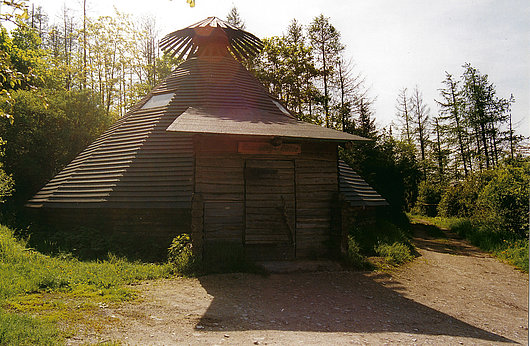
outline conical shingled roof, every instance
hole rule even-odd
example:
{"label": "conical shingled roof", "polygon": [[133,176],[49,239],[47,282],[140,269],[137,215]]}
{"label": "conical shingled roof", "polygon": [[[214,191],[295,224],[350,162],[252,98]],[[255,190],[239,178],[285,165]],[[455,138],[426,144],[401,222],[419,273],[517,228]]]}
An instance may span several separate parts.
{"label": "conical shingled roof", "polygon": [[216,17],[208,17],[208,18],[185,28],[171,33],[165,36],[160,42],[160,47],[164,52],[174,56],[180,52],[179,59],[183,58],[187,55],[188,59],[195,55],[223,55],[229,51],[239,60],[253,56],[259,53],[263,47],[263,43],[254,35],[232,25]]}
{"label": "conical shingled roof", "polygon": [[[121,119],[81,153],[28,202],[28,207],[88,208],[190,208],[193,188],[194,161],[192,136],[184,131],[176,132],[167,131],[168,127],[182,114],[191,109],[205,109],[216,114],[231,115],[233,109],[250,109],[261,118],[260,123],[266,126],[266,118],[284,117],[297,130],[296,123],[305,128],[309,127],[326,134],[315,138],[344,141],[359,140],[363,138],[296,121],[259,83],[244,67],[229,55],[193,57],[184,62],[168,77]],[[286,137],[306,138],[297,134]]]}

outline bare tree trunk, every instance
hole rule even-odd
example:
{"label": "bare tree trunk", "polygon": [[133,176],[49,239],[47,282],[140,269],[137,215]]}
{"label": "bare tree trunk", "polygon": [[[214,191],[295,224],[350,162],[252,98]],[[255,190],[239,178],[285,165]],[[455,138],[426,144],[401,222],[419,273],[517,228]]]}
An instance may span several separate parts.
{"label": "bare tree trunk", "polygon": [[82,89],[86,89],[86,80],[87,60],[87,46],[86,25],[86,0],[83,0],[83,60],[82,81]]}
{"label": "bare tree trunk", "polygon": [[466,156],[464,147],[463,142],[463,131],[460,124],[459,113],[458,106],[456,98],[456,91],[453,84],[451,84],[451,93],[453,104],[453,117],[455,121],[456,125],[458,142],[464,169],[464,176],[467,177],[468,175],[468,171],[466,161]]}
{"label": "bare tree trunk", "polygon": [[514,141],[513,136],[512,119],[512,115],[510,111],[509,116],[509,133],[510,151],[510,157],[512,161],[514,158]]}
{"label": "bare tree trunk", "polygon": [[437,152],[438,168],[441,182],[445,179],[444,178],[443,159],[441,147],[440,132],[440,128],[438,118],[436,118],[435,121],[435,128],[437,139]]}

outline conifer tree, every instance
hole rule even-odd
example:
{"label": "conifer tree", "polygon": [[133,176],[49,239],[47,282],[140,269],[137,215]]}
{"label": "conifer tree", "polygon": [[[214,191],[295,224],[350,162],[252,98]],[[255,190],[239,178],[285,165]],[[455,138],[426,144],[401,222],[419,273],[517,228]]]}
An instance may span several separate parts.
{"label": "conifer tree", "polygon": [[335,63],[340,56],[340,52],[344,50],[344,46],[340,43],[340,32],[329,22],[329,18],[325,17],[321,14],[320,16],[314,18],[309,27],[308,32],[309,40],[315,56],[316,60],[319,64],[318,68],[322,81],[323,95],[324,117],[326,127],[330,127],[331,123],[330,108],[330,83],[333,75]]}

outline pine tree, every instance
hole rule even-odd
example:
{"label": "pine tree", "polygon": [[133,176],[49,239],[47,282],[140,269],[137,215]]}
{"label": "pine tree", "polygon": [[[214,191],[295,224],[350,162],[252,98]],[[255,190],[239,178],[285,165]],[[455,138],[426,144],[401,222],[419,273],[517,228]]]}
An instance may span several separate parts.
{"label": "pine tree", "polygon": [[335,62],[340,57],[340,52],[344,50],[344,46],[340,43],[340,32],[329,22],[329,18],[325,17],[321,14],[320,16],[314,18],[308,29],[308,33],[310,44],[313,49],[316,59],[319,63],[320,76],[322,77],[324,113],[326,127],[330,127],[331,123],[330,108],[330,81],[333,75]]}
{"label": "pine tree", "polygon": [[[463,101],[458,81],[453,80],[452,75],[446,72],[446,79],[442,82],[445,86],[445,88],[440,89],[441,101],[436,101],[440,108],[440,121],[445,124],[445,128],[447,129],[448,139],[451,145],[456,145],[464,171],[464,175],[467,176],[470,157],[468,151],[468,136],[463,125]],[[456,143],[452,143],[454,142],[453,138],[456,138]]]}
{"label": "pine tree", "polygon": [[396,102],[397,102],[396,108],[398,117],[404,125],[404,135],[406,139],[408,145],[412,145],[412,133],[411,104],[409,98],[407,94],[407,88],[402,88],[399,92]]}
{"label": "pine tree", "polygon": [[417,86],[416,86],[411,97],[410,102],[412,106],[413,120],[418,145],[420,149],[421,161],[422,168],[423,172],[423,178],[426,179],[427,177],[427,163],[426,159],[427,153],[427,147],[429,138],[428,134],[429,118],[429,110],[428,106],[424,103],[422,94]]}
{"label": "pine tree", "polygon": [[226,18],[227,22],[243,30],[246,28],[245,23],[242,19],[236,7],[234,6],[233,6],[228,14]]}

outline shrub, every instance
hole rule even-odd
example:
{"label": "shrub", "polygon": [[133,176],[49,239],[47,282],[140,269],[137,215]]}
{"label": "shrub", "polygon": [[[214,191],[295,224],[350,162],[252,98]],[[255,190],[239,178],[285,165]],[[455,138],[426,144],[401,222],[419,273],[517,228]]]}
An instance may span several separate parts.
{"label": "shrub", "polygon": [[523,271],[527,273],[529,272],[529,253],[528,240],[523,240],[510,243],[506,242],[506,247],[502,250],[497,251],[496,255],[510,263],[514,265]]}
{"label": "shrub", "polygon": [[413,260],[414,258],[409,247],[403,243],[395,242],[391,244],[382,243],[375,247],[375,250],[379,256],[384,257],[386,262],[392,265],[399,265]]}
{"label": "shrub", "polygon": [[179,235],[174,238],[168,250],[168,262],[174,267],[175,271],[181,274],[186,275],[190,275],[196,273],[200,268],[200,263],[199,259],[194,256],[192,252],[192,246],[191,239],[190,235],[185,233]]}
{"label": "shrub", "polygon": [[347,264],[356,269],[368,269],[370,266],[369,262],[366,259],[361,253],[361,249],[353,236],[348,235],[348,247],[346,259]]}
{"label": "shrub", "polygon": [[477,211],[477,201],[480,193],[493,177],[494,171],[490,170],[478,172],[470,175],[464,180],[446,188],[442,195],[438,208],[439,215],[445,217],[470,217]]}
{"label": "shrub", "polygon": [[437,212],[438,205],[441,199],[442,193],[442,185],[429,181],[421,181],[418,187],[418,195],[414,209],[414,212],[423,215],[432,217],[436,216]]}
{"label": "shrub", "polygon": [[530,180],[530,175],[524,168],[511,165],[506,166],[497,168],[493,173],[493,177],[479,194],[477,202],[477,212],[475,216],[480,220],[484,221],[492,226],[494,230],[500,233],[506,232],[511,233],[521,238],[528,238],[528,207],[529,195],[528,188]]}
{"label": "shrub", "polygon": [[464,187],[462,183],[457,183],[447,187],[443,193],[440,201],[438,205],[438,215],[445,217],[461,217],[470,216],[471,212],[468,207],[464,201]]}
{"label": "shrub", "polygon": [[189,234],[184,233],[177,236],[173,239],[171,244],[168,250],[168,261],[173,262],[184,252],[189,252],[186,250],[191,250],[192,247],[191,238]]}
{"label": "shrub", "polygon": [[360,253],[369,256],[376,255],[374,250],[375,246],[381,243],[386,243],[391,244],[395,242],[400,242],[407,243],[409,238],[408,230],[404,228],[396,226],[395,224],[385,220],[378,220],[375,224],[358,227],[353,227],[350,231],[350,235],[354,238],[357,245],[360,249]]}

